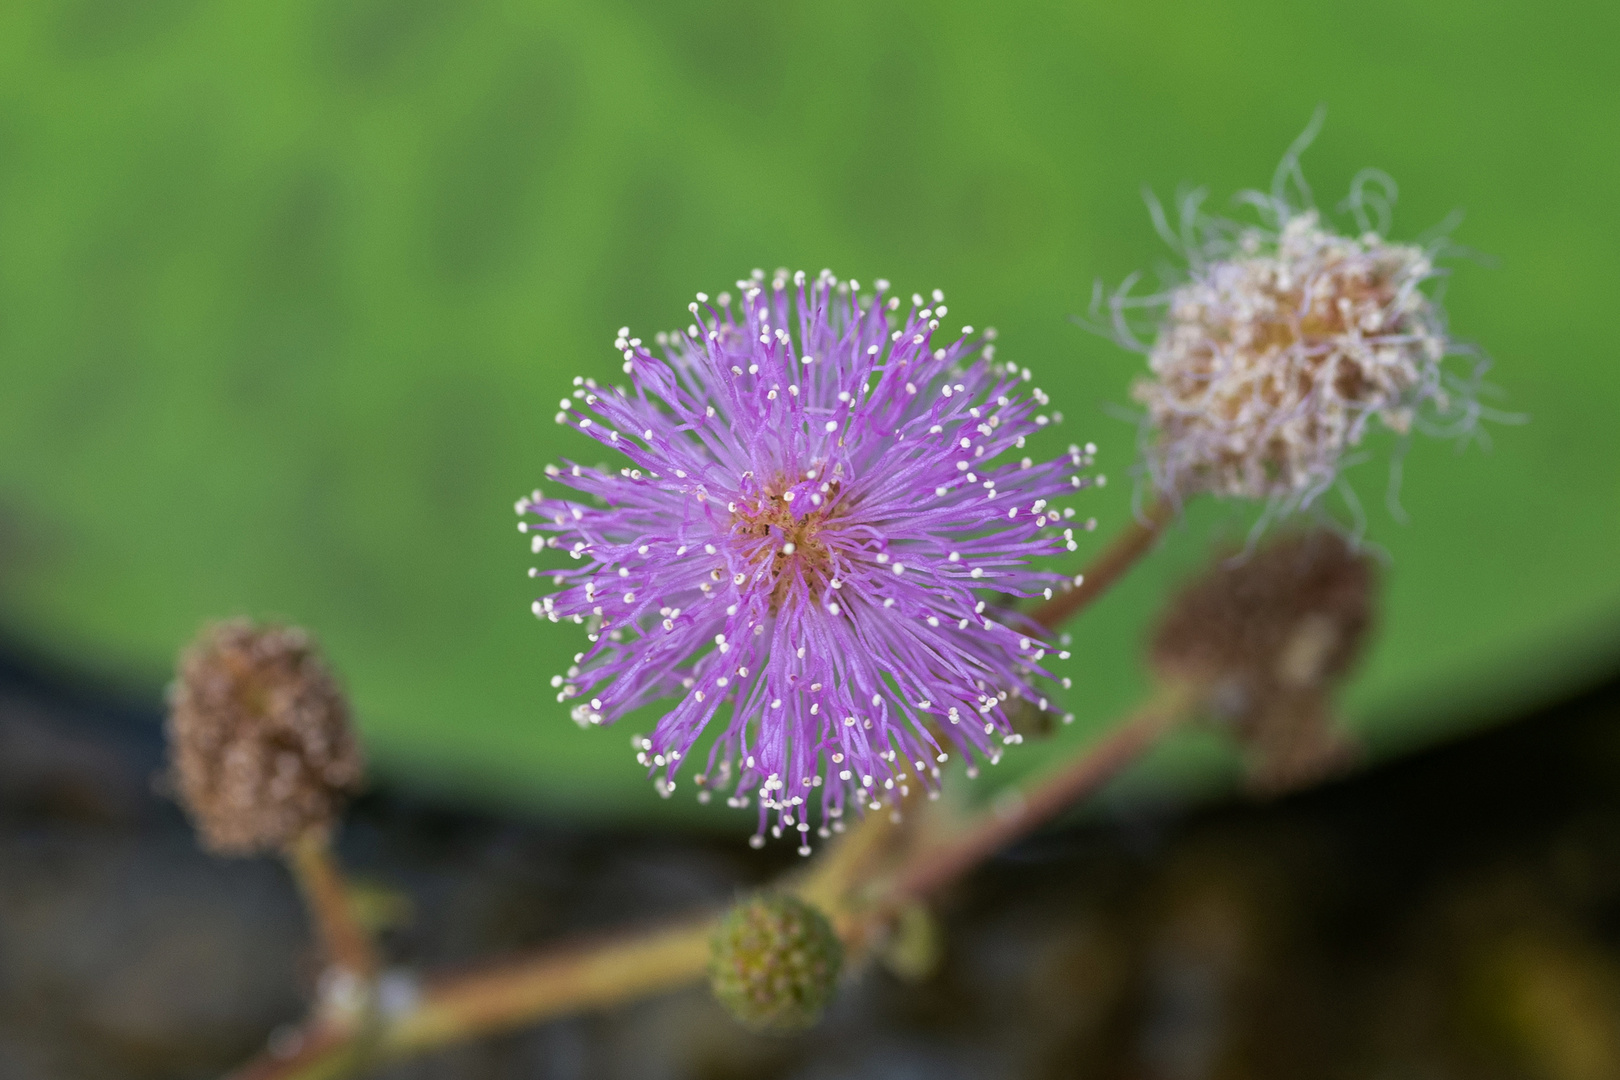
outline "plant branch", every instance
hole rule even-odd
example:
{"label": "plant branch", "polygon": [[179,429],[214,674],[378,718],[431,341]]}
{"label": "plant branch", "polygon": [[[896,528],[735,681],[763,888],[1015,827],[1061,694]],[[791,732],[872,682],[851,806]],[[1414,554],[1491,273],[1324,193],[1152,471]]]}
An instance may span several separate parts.
{"label": "plant branch", "polygon": [[943,841],[920,846],[909,855],[888,889],[890,906],[922,898],[952,882],[1013,841],[1034,831],[1089,795],[1094,794],[1160,741],[1163,735],[1188,716],[1201,697],[1187,684],[1164,684],[1141,707],[1088,750],[1057,766],[1024,788],[1009,791],[975,821]]}
{"label": "plant branch", "polygon": [[[428,982],[415,1001],[393,1016],[378,1016],[373,1024],[342,1027],[317,1019],[306,1028],[298,1045],[285,1056],[268,1055],[233,1075],[232,1080],[335,1080],[383,1062],[408,1057],[430,1049],[698,982],[706,969],[714,916],[683,924],[597,942],[566,946]],[[886,814],[870,814],[851,829],[810,874],[802,877],[795,890],[828,911],[851,947],[862,948],[897,910],[951,883],[1003,846],[1043,825],[1114,778],[1188,713],[1199,697],[1189,686],[1167,685],[1103,739],[971,821],[944,841],[927,842],[892,824]],[[853,894],[868,876],[884,882],[870,902]],[[874,868],[900,846],[898,871],[884,876]]]}
{"label": "plant branch", "polygon": [[585,1009],[609,1005],[693,982],[703,974],[707,965],[714,919],[707,919],[596,944],[563,949],[450,978],[428,986],[419,1005],[385,1030],[378,1042],[378,1053],[386,1057],[403,1056],[478,1034],[486,1034]]}
{"label": "plant branch", "polygon": [[397,1014],[376,1016],[370,1025],[332,1024],[317,1016],[300,1031],[291,1049],[267,1054],[230,1075],[230,1080],[339,1080],[385,1062],[410,1057],[428,1050],[595,1007],[602,1007],[695,982],[705,973],[713,918],[592,942],[575,943],[431,981]]}
{"label": "plant branch", "polygon": [[[232,1080],[336,1080],[378,1063],[591,1008],[602,1007],[699,981],[706,969],[715,916],[698,921],[594,943],[567,946],[429,982],[405,1009],[365,1024],[336,1025],[318,1016],[307,1025],[297,1046],[283,1056],[267,1055],[234,1074]],[[1190,687],[1169,684],[1099,742],[1019,791],[1012,792],[945,840],[933,841],[891,823],[887,813],[871,813],[854,825],[811,871],[783,883],[828,911],[851,948],[864,945],[896,911],[951,883],[1002,847],[1046,823],[1121,773],[1189,712],[1198,697]],[[310,834],[287,851],[331,960],[369,980],[378,971],[370,940],[356,921],[326,837]],[[1052,629],[1085,608],[1148,552],[1174,511],[1157,500],[1095,559],[1076,588],[1034,609],[1031,618]],[[881,882],[873,899],[855,896],[863,882]],[[885,875],[880,867],[896,858],[899,870]]]}
{"label": "plant branch", "polygon": [[1030,618],[1047,629],[1054,629],[1090,605],[1151,550],[1164,527],[1174,515],[1174,508],[1168,500],[1155,497],[1143,511],[1141,518],[1133,518],[1129,526],[1121,533],[1095,558],[1082,575],[1081,583],[1069,591],[1055,596],[1031,611]]}
{"label": "plant branch", "polygon": [[285,858],[300,888],[329,963],[343,968],[361,980],[371,980],[379,969],[371,935],[357,922],[348,886],[333,854],[328,830],[319,828],[307,831],[286,848]]}

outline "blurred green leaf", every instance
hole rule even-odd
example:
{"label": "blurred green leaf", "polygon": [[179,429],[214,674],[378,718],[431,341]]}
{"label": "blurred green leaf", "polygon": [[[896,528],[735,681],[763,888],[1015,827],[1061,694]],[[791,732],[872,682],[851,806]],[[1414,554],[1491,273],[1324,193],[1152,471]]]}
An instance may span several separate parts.
{"label": "blurred green leaf", "polygon": [[[1263,182],[1318,101],[1331,113],[1305,167],[1326,206],[1364,164],[1385,168],[1402,182],[1396,235],[1411,236],[1466,207],[1458,239],[1496,260],[1458,265],[1448,298],[1456,332],[1495,355],[1494,379],[1533,423],[1493,429],[1489,453],[1420,443],[1407,459],[1403,526],[1382,510],[1383,465],[1357,469],[1373,539],[1392,555],[1385,629],[1350,705],[1376,746],[1391,751],[1491,717],[1614,657],[1620,600],[1619,370],[1608,325],[1620,281],[1619,178],[1620,67],[1608,56],[1620,19],[1609,5],[1347,4],[873,4],[451,3],[446,0],[292,0],[279,4],[57,0],[0,11],[0,622],[70,662],[155,684],[200,619],[241,612],[292,617],[320,632],[352,687],[376,758],[418,782],[591,814],[637,814],[660,808],[620,733],[578,732],[546,684],[579,645],[573,628],[536,623],[512,506],[556,456],[588,451],[549,418],[573,374],[614,375],[613,330],[679,324],[689,294],[777,264],[948,290],[954,318],[1002,329],[1001,355],[1030,364],[1069,417],[1055,441],[1095,439],[1115,483],[1093,497],[1101,544],[1128,512],[1134,429],[1102,409],[1124,401],[1139,360],[1072,326],[1093,284],[1163,260],[1138,192],[1206,182],[1218,196]],[[1201,505],[1149,566],[1076,626],[1073,705],[1082,723],[1000,767],[1017,769],[1094,730],[1140,692],[1138,641],[1164,587],[1240,526],[1225,507]],[[1159,775],[1192,782],[1213,776],[1190,744]]]}

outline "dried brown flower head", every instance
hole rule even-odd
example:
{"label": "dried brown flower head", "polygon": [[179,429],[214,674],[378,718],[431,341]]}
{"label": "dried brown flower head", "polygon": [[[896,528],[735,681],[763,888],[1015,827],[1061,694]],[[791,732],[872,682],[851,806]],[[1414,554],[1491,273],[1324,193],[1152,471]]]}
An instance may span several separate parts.
{"label": "dried brown flower head", "polygon": [[1228,721],[1250,750],[1251,784],[1262,789],[1287,788],[1313,780],[1344,761],[1350,746],[1332,723],[1327,694],[1357,658],[1372,621],[1372,598],[1376,581],[1371,558],[1336,533],[1323,529],[1281,535],[1247,557],[1221,559],[1174,597],[1151,642],[1150,661],[1160,676],[1207,686],[1211,708]]}
{"label": "dried brown flower head", "polygon": [[304,630],[278,626],[256,626],[243,619],[208,625],[181,654],[176,681],[171,687],[168,729],[173,776],[182,800],[208,849],[224,854],[242,854],[283,848],[307,830],[332,824],[347,794],[359,788],[364,762],[351,729],[347,701]]}

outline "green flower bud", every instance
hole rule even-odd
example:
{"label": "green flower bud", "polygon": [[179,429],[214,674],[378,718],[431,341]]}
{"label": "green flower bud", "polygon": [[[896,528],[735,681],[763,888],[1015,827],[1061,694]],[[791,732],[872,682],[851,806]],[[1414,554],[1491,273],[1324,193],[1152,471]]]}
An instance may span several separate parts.
{"label": "green flower bud", "polygon": [[791,894],[760,894],[742,899],[730,910],[717,929],[711,943],[710,982],[714,995],[732,1016],[745,1026],[760,1032],[788,1033],[813,1027],[830,1001],[842,959],[842,944],[825,915],[814,906]]}

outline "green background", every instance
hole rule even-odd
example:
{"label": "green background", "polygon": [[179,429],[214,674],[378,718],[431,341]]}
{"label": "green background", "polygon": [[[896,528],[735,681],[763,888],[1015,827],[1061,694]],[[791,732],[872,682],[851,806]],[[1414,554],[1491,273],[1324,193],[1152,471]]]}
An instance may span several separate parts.
{"label": "green background", "polygon": [[[385,772],[478,797],[601,816],[662,810],[619,733],[577,731],[545,683],[577,646],[577,628],[536,624],[512,505],[562,453],[594,453],[550,418],[573,374],[617,375],[614,329],[679,325],[690,294],[778,264],[947,291],[953,318],[1001,329],[1000,356],[1029,364],[1069,418],[1057,439],[1095,439],[1114,484],[1086,499],[1103,526],[1081,554],[1096,549],[1127,515],[1135,429],[1103,410],[1124,403],[1141,360],[1073,326],[1097,277],[1110,282],[1163,259],[1138,193],[1194,180],[1225,196],[1268,180],[1275,161],[1321,101],[1329,123],[1304,162],[1324,206],[1334,204],[1360,166],[1384,167],[1402,183],[1395,235],[1410,237],[1464,207],[1457,239],[1491,258],[1457,265],[1448,300],[1456,333],[1494,355],[1493,380],[1531,424],[1494,427],[1489,451],[1419,443],[1406,464],[1405,526],[1383,511],[1384,466],[1357,469],[1373,539],[1390,553],[1385,626],[1346,707],[1379,752],[1396,752],[1553,692],[1613,659],[1620,620],[1620,373],[1611,344],[1620,285],[1618,12],[1614,4],[968,3],[518,3],[387,0],[245,2],[58,0],[0,10],[0,625],[33,649],[156,694],[177,648],[206,616],[279,613],[318,631],[355,694],[371,751]],[[1206,504],[1137,577],[1075,627],[1075,729],[1013,755],[1007,771],[1087,736],[1140,693],[1139,635],[1167,584],[1202,560],[1208,533],[1239,528],[1226,508]],[[1222,775],[1194,738],[1153,774],[1193,783]],[[677,799],[685,818],[732,820]]]}

